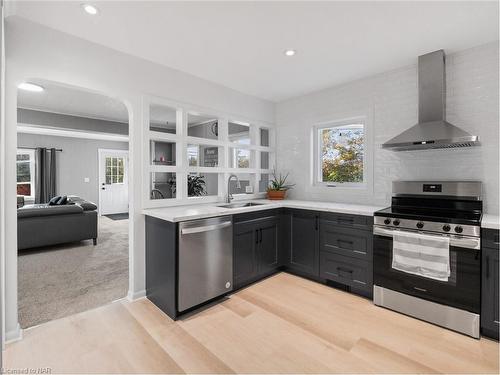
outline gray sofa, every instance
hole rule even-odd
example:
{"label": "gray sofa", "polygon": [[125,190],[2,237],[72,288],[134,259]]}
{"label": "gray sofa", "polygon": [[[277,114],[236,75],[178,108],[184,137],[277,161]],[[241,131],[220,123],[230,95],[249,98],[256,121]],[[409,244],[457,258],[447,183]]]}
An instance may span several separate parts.
{"label": "gray sofa", "polygon": [[91,202],[86,201],[76,196],[69,196],[67,205],[55,205],[51,206],[47,204],[26,205],[18,209],[18,250],[85,240],[92,239],[96,246],[98,233],[97,226],[97,206]]}

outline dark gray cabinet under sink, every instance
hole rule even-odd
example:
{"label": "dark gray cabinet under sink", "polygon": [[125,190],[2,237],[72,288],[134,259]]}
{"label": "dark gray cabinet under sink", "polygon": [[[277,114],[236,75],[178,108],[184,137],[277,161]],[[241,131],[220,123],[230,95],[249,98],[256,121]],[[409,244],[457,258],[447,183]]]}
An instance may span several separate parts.
{"label": "dark gray cabinet under sink", "polygon": [[234,273],[233,278],[235,288],[239,288],[264,277],[267,275],[276,271],[280,265],[279,252],[279,228],[280,220],[279,211],[273,210],[248,214],[234,215],[233,240],[233,267]]}

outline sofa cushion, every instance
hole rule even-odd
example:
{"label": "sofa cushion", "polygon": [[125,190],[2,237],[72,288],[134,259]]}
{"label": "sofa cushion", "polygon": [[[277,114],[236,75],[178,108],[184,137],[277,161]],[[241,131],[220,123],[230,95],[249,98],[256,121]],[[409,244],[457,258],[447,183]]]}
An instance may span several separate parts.
{"label": "sofa cushion", "polygon": [[97,204],[96,206],[93,202],[87,201],[82,201],[84,202],[75,203],[78,205],[82,207],[84,211],[93,211],[97,209]]}
{"label": "sofa cushion", "polygon": [[97,205],[92,202],[85,200],[78,196],[73,195],[69,195],[68,197],[67,195],[68,203],[73,203],[78,205],[82,207],[84,211],[93,211],[97,209]]}
{"label": "sofa cushion", "polygon": [[35,217],[56,215],[75,214],[84,212],[83,208],[76,204],[72,205],[60,205],[50,206],[47,204],[38,204],[34,205],[28,205],[21,208],[17,209],[18,218]]}

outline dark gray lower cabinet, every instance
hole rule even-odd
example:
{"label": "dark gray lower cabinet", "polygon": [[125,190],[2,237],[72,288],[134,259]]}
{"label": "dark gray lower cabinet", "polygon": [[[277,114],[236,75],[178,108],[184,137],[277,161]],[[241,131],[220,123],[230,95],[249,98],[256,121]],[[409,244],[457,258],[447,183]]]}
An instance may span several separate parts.
{"label": "dark gray lower cabinet", "polygon": [[233,229],[233,283],[235,288],[240,287],[252,281],[257,274],[257,265],[256,248],[257,234],[254,225],[243,222],[241,223],[235,223]]}
{"label": "dark gray lower cabinet", "polygon": [[259,242],[257,248],[258,272],[261,273],[266,274],[275,270],[279,265],[279,217],[275,217],[267,220],[262,220],[259,225]]}
{"label": "dark gray lower cabinet", "polygon": [[320,277],[329,280],[348,286],[354,289],[354,291],[366,291],[365,295],[370,295],[373,284],[373,278],[372,263],[366,261],[362,261],[333,253],[327,252],[321,252],[320,259]]}
{"label": "dark gray lower cabinet", "polygon": [[373,293],[373,251],[372,230],[373,218],[365,216],[330,213],[320,213],[320,277],[345,286],[352,292],[366,296],[371,297]]}
{"label": "dark gray lower cabinet", "polygon": [[177,319],[178,314],[176,301],[177,281],[177,263],[178,259],[177,242],[177,224],[149,216],[146,216],[145,221],[146,255],[146,297],[173,319]]}
{"label": "dark gray lower cabinet", "polygon": [[255,215],[249,216],[235,216],[234,220],[233,237],[233,263],[234,277],[233,282],[235,288],[239,288],[259,279],[271,273],[275,272],[280,265],[279,248],[279,231],[280,217],[273,212],[264,211],[259,217]]}
{"label": "dark gray lower cabinet", "polygon": [[[335,214],[296,209],[272,209],[236,215],[233,216],[233,285],[235,290],[265,277],[281,269],[322,282],[329,280],[353,292],[368,296],[372,294],[372,218],[356,215]],[[179,314],[177,307],[178,261],[178,224],[146,216],[146,289],[147,297],[172,318],[176,319]],[[491,303],[489,312],[495,317],[488,320],[498,320],[498,307],[495,311]],[[498,284],[498,255],[496,261],[496,276],[492,276]],[[498,288],[487,293],[498,296]],[[498,287],[492,280],[489,288]]]}
{"label": "dark gray lower cabinet", "polygon": [[312,211],[293,209],[287,209],[284,213],[284,231],[285,261],[285,265],[288,270],[293,271],[305,276],[319,277],[319,213]]}
{"label": "dark gray lower cabinet", "polygon": [[481,301],[481,330],[483,335],[499,340],[499,327],[500,323],[499,310],[499,245],[499,231],[490,229],[482,229],[482,241],[483,245],[482,252],[482,284],[481,288],[482,292]]}

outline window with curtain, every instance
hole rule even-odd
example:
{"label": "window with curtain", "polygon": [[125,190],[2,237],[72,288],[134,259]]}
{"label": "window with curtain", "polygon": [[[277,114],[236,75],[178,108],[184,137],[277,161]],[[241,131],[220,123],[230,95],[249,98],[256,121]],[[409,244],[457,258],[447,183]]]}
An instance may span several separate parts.
{"label": "window with curtain", "polygon": [[17,195],[23,196],[27,198],[34,198],[35,192],[35,150],[25,149],[18,149],[17,152],[16,164],[17,174]]}

